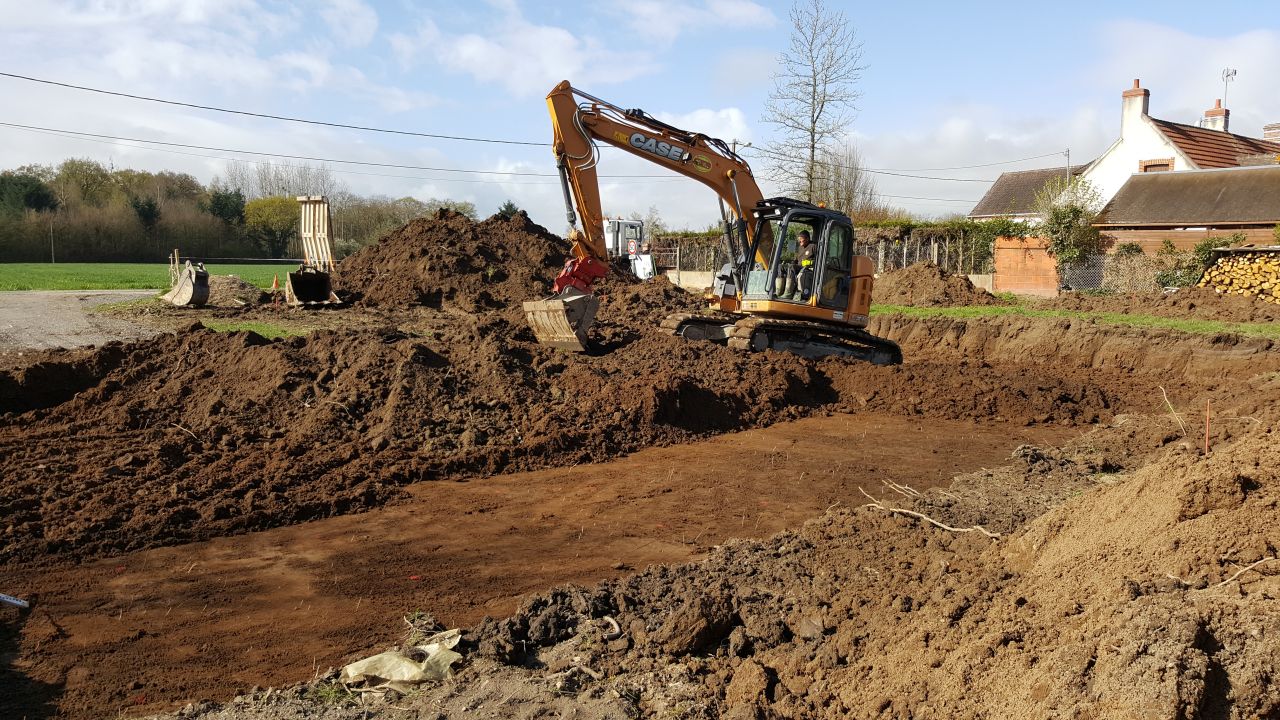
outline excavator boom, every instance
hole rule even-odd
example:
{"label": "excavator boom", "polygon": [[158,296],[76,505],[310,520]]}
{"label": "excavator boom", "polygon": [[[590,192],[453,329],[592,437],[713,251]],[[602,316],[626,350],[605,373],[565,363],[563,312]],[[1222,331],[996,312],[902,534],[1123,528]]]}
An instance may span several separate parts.
{"label": "excavator boom", "polygon": [[735,219],[737,231],[732,241],[737,247],[735,254],[744,255],[753,238],[745,218],[763,197],[747,163],[723,141],[663,123],[640,110],[627,110],[580,91],[564,80],[546,97],[554,134],[553,148],[565,198],[567,219],[571,228],[572,256],[553,285],[554,298],[523,303],[531,327],[542,344],[578,351],[585,349],[585,337],[597,305],[591,293],[595,282],[609,273],[608,256],[597,169],[600,142],[636,155],[701,183],[712,189]]}

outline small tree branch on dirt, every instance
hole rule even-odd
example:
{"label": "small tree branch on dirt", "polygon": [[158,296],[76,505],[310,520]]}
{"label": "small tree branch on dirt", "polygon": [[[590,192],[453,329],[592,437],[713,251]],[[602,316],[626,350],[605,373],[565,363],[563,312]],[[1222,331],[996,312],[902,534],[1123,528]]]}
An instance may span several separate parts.
{"label": "small tree branch on dirt", "polygon": [[599,618],[608,624],[612,629],[602,634],[603,639],[607,641],[615,640],[623,635],[620,625],[612,616],[605,616]]}
{"label": "small tree branch on dirt", "polygon": [[1184,438],[1187,434],[1187,430],[1185,424],[1171,403],[1163,386],[1158,386],[1161,392],[1166,406],[1169,410],[1170,413],[1178,423],[1181,428]]}
{"label": "small tree branch on dirt", "polygon": [[859,492],[872,501],[863,507],[873,507],[894,514],[900,514],[920,519],[941,529],[953,532],[979,532],[989,538],[995,539],[1000,537],[1000,533],[993,533],[978,525],[974,525],[968,528],[957,528],[942,523],[922,513],[902,508],[889,507],[859,488]]}
{"label": "small tree branch on dirt", "polygon": [[923,497],[920,493],[907,485],[895,483],[887,480],[882,480],[882,483],[891,490],[900,494],[910,499],[915,499]]}
{"label": "small tree branch on dirt", "polygon": [[171,423],[173,427],[181,430],[189,435],[194,439],[198,441],[199,439],[197,435],[188,429],[176,423]]}
{"label": "small tree branch on dirt", "polygon": [[1234,581],[1245,573],[1265,563],[1277,560],[1277,557],[1272,556],[1261,559],[1239,570],[1231,576],[1217,584],[1204,589],[1208,590],[1215,589],[1226,585]]}

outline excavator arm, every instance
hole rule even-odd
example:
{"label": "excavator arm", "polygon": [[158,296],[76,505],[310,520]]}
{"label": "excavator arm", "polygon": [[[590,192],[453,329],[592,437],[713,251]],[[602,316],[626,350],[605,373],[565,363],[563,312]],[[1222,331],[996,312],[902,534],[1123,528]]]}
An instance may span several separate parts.
{"label": "excavator arm", "polygon": [[565,198],[567,219],[571,228],[572,256],[554,283],[555,299],[525,303],[526,314],[541,343],[573,350],[584,350],[585,334],[594,316],[595,302],[590,295],[595,282],[607,274],[608,260],[598,177],[599,142],[606,143],[704,184],[715,192],[721,203],[731,255],[735,262],[744,262],[755,244],[755,260],[764,263],[769,255],[768,243],[755,243],[750,211],[764,198],[747,163],[723,141],[663,123],[640,110],[627,110],[580,91],[564,80],[546,97],[554,133],[553,148]]}

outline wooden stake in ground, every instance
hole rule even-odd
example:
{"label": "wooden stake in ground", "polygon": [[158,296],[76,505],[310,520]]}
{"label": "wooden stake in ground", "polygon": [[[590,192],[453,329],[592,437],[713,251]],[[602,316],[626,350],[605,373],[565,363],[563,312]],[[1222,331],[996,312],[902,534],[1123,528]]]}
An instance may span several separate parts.
{"label": "wooden stake in ground", "polygon": [[1205,455],[1207,456],[1210,451],[1210,400],[1206,398],[1205,429],[1205,434],[1204,438],[1205,444]]}

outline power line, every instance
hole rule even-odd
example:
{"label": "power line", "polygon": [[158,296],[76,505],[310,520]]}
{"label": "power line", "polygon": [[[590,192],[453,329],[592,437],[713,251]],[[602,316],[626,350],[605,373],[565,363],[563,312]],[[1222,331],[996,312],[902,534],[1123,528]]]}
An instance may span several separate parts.
{"label": "power line", "polygon": [[0,72],[0,76],[54,86],[113,96],[183,107],[254,117],[323,126],[399,135],[461,141],[530,146],[549,146],[550,143],[459,136],[380,128],[314,120],[225,108],[144,96],[77,85],[16,74]]}
{"label": "power line", "polygon": [[[421,166],[329,158],[227,148],[134,138],[11,123],[0,122],[0,126],[72,136],[149,144],[173,147],[273,157],[331,163],[361,165],[366,166],[443,172],[510,176],[559,177],[556,173],[492,171]],[[604,178],[664,178],[668,176],[647,174],[634,175],[599,175]]]}
{"label": "power line", "polygon": [[[879,170],[818,160],[813,160],[815,164],[825,166],[898,177],[939,181],[994,183],[994,180],[957,178],[918,175],[901,173],[885,170]],[[767,157],[777,157],[779,153],[772,153],[767,150],[760,150]]]}
{"label": "power line", "polygon": [[[908,173],[923,171],[937,171],[971,169],[1010,164],[1049,157],[1061,156],[1065,151],[1056,152],[1010,160],[972,165],[934,168],[922,168],[909,170],[874,168],[849,165],[819,160],[814,160],[815,164],[831,167],[899,177],[945,181],[992,183],[996,180],[957,178],[913,175]],[[766,159],[780,155],[763,149],[759,149]]]}
{"label": "power line", "polygon": [[907,199],[931,201],[952,202],[974,204],[977,200],[938,198],[912,196],[892,195],[877,193],[873,193],[879,197],[901,199]]}
{"label": "power line", "polygon": [[[0,123],[0,128],[5,126],[29,132],[52,135],[87,142],[92,142],[116,146],[134,148],[187,156],[221,160],[230,160],[259,165],[271,165],[270,161],[246,159],[205,154],[165,148],[156,148],[127,144],[121,141],[91,137],[86,137],[53,129],[38,128],[7,123]],[[443,178],[337,169],[331,169],[336,173],[350,175],[381,177],[456,183],[481,184],[526,185],[558,185],[558,181],[509,181],[494,179],[473,179]],[[658,178],[633,182],[614,181],[620,184],[646,184],[672,182],[679,182],[679,178]],[[308,166],[281,162],[274,164],[285,167],[304,168]],[[226,150],[226,152],[240,152],[233,150]]]}
{"label": "power line", "polygon": [[886,168],[870,168],[869,170],[882,172],[886,171],[907,172],[917,172],[940,171],[982,168],[1017,163],[1032,160],[1063,155],[1065,151],[1058,151],[1039,155],[1010,160],[971,165],[946,167],[905,169]]}

